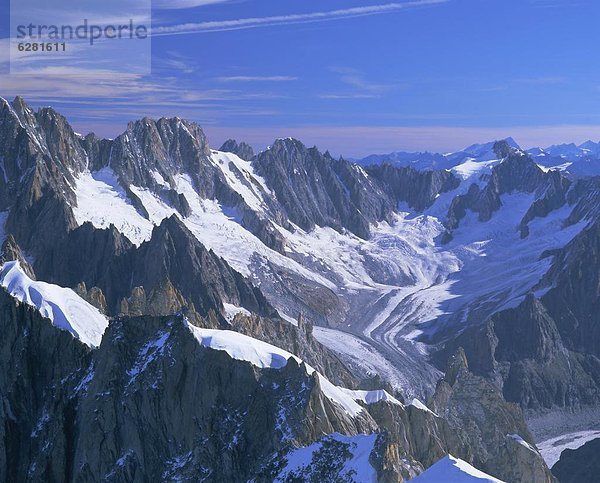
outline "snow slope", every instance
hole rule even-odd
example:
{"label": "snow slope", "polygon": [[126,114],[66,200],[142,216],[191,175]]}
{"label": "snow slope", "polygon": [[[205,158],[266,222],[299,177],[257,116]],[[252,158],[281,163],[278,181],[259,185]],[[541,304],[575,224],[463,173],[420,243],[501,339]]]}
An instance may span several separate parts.
{"label": "snow slope", "polygon": [[591,430],[587,431],[580,431],[575,433],[571,433],[552,438],[541,442],[537,444],[539,451],[550,469],[560,458],[561,453],[566,449],[576,449],[582,446],[589,441],[600,438],[600,430]]}
{"label": "snow slope", "polygon": [[69,332],[76,338],[90,347],[94,348],[99,346],[103,335],[108,325],[108,320],[94,307],[85,301],[70,289],[42,282],[31,280],[22,269],[18,261],[4,263],[0,270],[0,285],[6,289],[8,293],[20,301],[36,308],[42,315],[50,320],[54,326]]}
{"label": "snow slope", "polygon": [[420,475],[409,481],[417,483],[482,483],[486,482],[493,483],[503,483],[502,481],[484,473],[464,461],[454,457],[452,455],[448,455],[433,465]]}
{"label": "snow slope", "polygon": [[115,175],[111,168],[107,167],[94,173],[86,172],[80,174],[76,181],[75,191],[77,200],[77,205],[73,207],[73,213],[79,226],[89,220],[97,228],[104,229],[113,224],[116,228],[120,232],[137,246],[151,237],[153,226],[152,222],[144,218],[135,208],[127,196],[123,188],[119,184]]}
{"label": "snow slope", "polygon": [[[315,468],[315,462],[319,460],[319,452],[323,450],[324,443],[337,442],[342,443],[350,453],[350,457],[341,459],[342,468],[339,472],[340,481],[360,483],[377,482],[377,473],[368,460],[373,449],[377,436],[376,434],[367,435],[345,436],[337,433],[333,433],[306,447],[291,451],[286,457],[286,464],[275,479],[276,482],[291,481],[317,481],[312,473]],[[335,466],[338,462],[332,461],[327,454],[325,463],[330,467]]]}
{"label": "snow slope", "polygon": [[[502,207],[483,223],[470,211],[461,221],[452,241],[444,246],[439,240],[445,229],[443,222],[454,196],[467,192],[472,183],[483,184],[492,167],[499,162],[486,154],[479,158],[468,157],[452,169],[464,180],[455,190],[441,194],[424,213],[416,213],[407,208],[394,216],[390,223],[382,222],[371,227],[372,237],[366,240],[325,227],[306,232],[298,227],[292,232],[274,224],[286,241],[286,256],[272,250],[242,226],[235,210],[198,196],[189,175],[182,173],[174,176],[175,188],[189,203],[191,215],[181,219],[198,240],[259,286],[286,320],[295,320],[303,306],[298,306],[293,294],[281,289],[282,272],[294,285],[307,286],[316,293],[331,293],[338,303],[328,317],[329,329],[315,329],[316,337],[340,355],[344,361],[360,372],[381,374],[409,397],[425,397],[435,385],[440,373],[424,361],[431,347],[426,343],[442,329],[450,327],[457,330],[467,324],[480,321],[499,310],[515,306],[535,287],[539,296],[549,287],[536,287],[552,261],[551,257],[541,258],[541,253],[562,247],[584,228],[586,221],[566,227],[562,224],[573,208],[567,205],[529,223],[530,235],[522,239],[517,227],[535,199],[535,194],[521,193],[501,195]],[[152,228],[166,217],[179,214],[150,190],[133,186],[129,189],[137,196],[150,216],[148,220],[135,210],[110,170],[106,168],[97,173],[81,175],[77,183],[77,205],[74,209],[78,223],[90,220],[95,226],[106,227],[111,223],[137,245],[150,237]],[[213,151],[209,160],[222,171],[228,184],[239,193],[250,207],[263,215],[267,198],[274,196],[249,163],[232,154]]]}
{"label": "snow slope", "polygon": [[[236,332],[225,330],[199,328],[186,322],[187,326],[201,346],[216,350],[225,351],[231,358],[248,362],[259,368],[280,369],[286,366],[288,359],[293,358],[299,365],[304,362],[296,356],[275,346]],[[360,401],[366,404],[373,404],[382,400],[401,405],[402,404],[383,390],[369,391],[354,391],[334,385],[309,365],[305,364],[308,375],[316,373],[325,396],[342,407],[349,415],[356,416],[364,409],[356,401]]]}

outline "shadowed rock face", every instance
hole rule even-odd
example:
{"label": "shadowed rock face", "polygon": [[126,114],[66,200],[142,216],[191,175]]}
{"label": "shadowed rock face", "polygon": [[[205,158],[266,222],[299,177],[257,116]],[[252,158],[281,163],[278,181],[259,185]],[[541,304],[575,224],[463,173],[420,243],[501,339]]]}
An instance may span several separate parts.
{"label": "shadowed rock face", "polygon": [[456,347],[464,347],[472,371],[493,381],[500,387],[506,399],[519,404],[525,409],[536,410],[555,407],[577,407],[597,404],[600,398],[597,376],[600,365],[597,357],[581,350],[577,351],[567,348],[556,322],[546,304],[530,295],[518,307],[497,313],[481,325],[469,328],[459,336],[447,343],[445,349],[436,356],[442,358]]}
{"label": "shadowed rock face", "polygon": [[588,442],[576,450],[566,449],[562,452],[559,460],[552,468],[552,472],[560,483],[593,483],[597,481],[600,473],[600,439],[595,439]]}
{"label": "shadowed rock face", "polygon": [[[0,327],[4,335],[0,347],[0,385],[3,403],[0,408],[0,478],[7,481],[150,481],[206,477],[216,482],[272,481],[286,463],[286,455],[295,448],[312,444],[333,433],[377,435],[369,460],[381,481],[399,481],[417,474],[448,452],[493,470],[501,454],[511,458],[511,463],[492,473],[499,477],[514,476],[509,481],[551,482],[538,454],[503,441],[496,449],[501,434],[516,430],[528,440],[519,411],[507,410],[501,399],[488,396],[484,419],[475,403],[485,395],[485,383],[461,369],[451,368],[441,396],[436,399],[437,416],[428,411],[380,400],[353,417],[325,396],[320,380],[292,359],[282,369],[260,369],[247,362],[234,360],[225,352],[201,347],[181,316],[164,317],[125,317],[111,321],[99,348],[94,351],[52,325],[35,310],[14,300],[0,289]],[[443,416],[464,407],[465,400],[476,419],[481,434],[470,440],[471,428],[461,433],[452,421],[463,421],[467,413],[447,419]],[[328,454],[344,461],[350,457],[349,446],[335,445]],[[334,465],[326,474],[335,479],[337,474]],[[317,458],[311,470],[320,474]]]}
{"label": "shadowed rock face", "polygon": [[439,194],[455,189],[459,184],[459,180],[451,173],[447,171],[418,171],[410,167],[395,167],[389,164],[367,166],[366,171],[377,180],[383,187],[385,191],[396,203],[405,202],[417,211],[421,211],[430,206]]}
{"label": "shadowed rock face", "polygon": [[223,303],[229,303],[246,309],[259,315],[278,317],[277,313],[266,300],[260,291],[252,286],[246,278],[229,267],[226,262],[204,247],[189,231],[177,217],[173,216],[163,221],[153,232],[152,238],[138,247],[134,247],[112,227],[107,230],[97,230],[87,223],[69,233],[64,243],[56,247],[45,257],[37,262],[35,268],[44,278],[60,285],[74,286],[83,281],[87,287],[99,287],[105,296],[109,313],[114,314],[120,313],[122,300],[130,297],[135,287],[142,287],[147,295],[162,286],[166,280],[202,315],[206,317],[211,310],[218,314],[223,313]]}
{"label": "shadowed rock face", "polygon": [[488,221],[497,210],[502,206],[501,195],[518,192],[523,193],[537,193],[537,198],[524,217],[519,226],[522,238],[529,234],[528,223],[536,217],[543,217],[552,211],[561,207],[567,202],[567,194],[572,184],[570,180],[557,171],[552,171],[545,173],[535,164],[531,157],[510,147],[505,141],[495,142],[494,149],[497,157],[503,161],[494,167],[484,188],[472,183],[467,193],[454,197],[448,212],[445,224],[449,231],[446,237],[447,242],[451,237],[451,231],[457,228],[468,209],[478,214],[479,220],[483,222]]}
{"label": "shadowed rock face", "polygon": [[239,157],[244,160],[249,161],[253,159],[255,155],[253,148],[249,145],[243,141],[239,143],[233,139],[229,139],[222,145],[219,151],[228,152],[235,154]]}
{"label": "shadowed rock face", "polygon": [[432,409],[439,415],[448,420],[454,429],[456,438],[467,446],[478,440],[481,444],[472,455],[472,465],[505,481],[553,481],[553,478],[536,449],[520,409],[517,405],[505,401],[500,390],[493,384],[470,372],[467,357],[461,348],[450,358],[445,377],[439,382],[431,402]]}
{"label": "shadowed rock face", "polygon": [[316,225],[332,227],[337,230],[345,228],[362,238],[368,238],[370,234],[369,224],[385,219],[392,213],[394,206],[392,201],[373,181],[368,178],[362,168],[344,160],[334,160],[328,153],[322,154],[315,148],[307,148],[297,140],[289,139],[279,139],[268,149],[258,154],[253,162],[258,172],[267,182],[269,186],[275,193],[290,220],[305,230],[312,230]]}

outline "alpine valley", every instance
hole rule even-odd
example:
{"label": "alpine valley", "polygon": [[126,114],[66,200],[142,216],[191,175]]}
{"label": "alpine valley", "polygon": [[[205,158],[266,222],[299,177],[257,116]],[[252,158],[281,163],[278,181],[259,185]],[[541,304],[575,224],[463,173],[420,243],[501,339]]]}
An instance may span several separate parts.
{"label": "alpine valley", "polygon": [[[292,139],[279,139],[257,155],[249,145],[231,140],[215,151],[198,125],[178,118],[134,121],[114,140],[76,134],[65,119],[51,108],[31,109],[20,97],[11,102],[0,99],[0,334],[0,481],[113,482],[179,481],[252,482],[551,482],[573,473],[577,458],[559,461],[563,448],[577,449],[600,435],[600,176],[600,148],[594,142],[524,151],[511,139],[473,146],[454,154],[398,153],[351,162]],[[594,481],[591,468],[576,481]],[[586,444],[586,460],[598,445]]]}

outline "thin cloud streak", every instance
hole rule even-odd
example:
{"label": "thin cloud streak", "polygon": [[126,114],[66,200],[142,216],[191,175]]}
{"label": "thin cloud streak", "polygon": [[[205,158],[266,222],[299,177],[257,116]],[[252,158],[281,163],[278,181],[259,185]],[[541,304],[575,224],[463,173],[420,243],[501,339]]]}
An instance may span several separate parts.
{"label": "thin cloud streak", "polygon": [[220,21],[210,21],[195,23],[189,23],[170,26],[155,27],[152,31],[152,36],[179,35],[248,29],[278,25],[291,24],[320,22],[355,17],[377,15],[421,7],[448,3],[451,0],[415,0],[402,3],[392,3],[319,12],[239,19]]}
{"label": "thin cloud streak", "polygon": [[213,5],[225,3],[230,3],[232,0],[155,0],[153,3],[153,7],[158,9],[165,10],[174,10],[183,9]]}
{"label": "thin cloud streak", "polygon": [[220,82],[285,82],[298,80],[298,77],[288,76],[222,76],[215,79]]}

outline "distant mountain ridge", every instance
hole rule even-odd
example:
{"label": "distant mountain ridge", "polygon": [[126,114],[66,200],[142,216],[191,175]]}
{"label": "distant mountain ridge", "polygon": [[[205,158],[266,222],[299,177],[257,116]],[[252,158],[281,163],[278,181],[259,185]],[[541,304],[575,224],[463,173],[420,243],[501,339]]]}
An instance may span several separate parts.
{"label": "distant mountain ridge", "polygon": [[[386,163],[401,167],[412,167],[418,170],[451,170],[466,162],[483,162],[495,159],[492,147],[495,141],[482,144],[475,144],[456,152],[448,153],[416,152],[408,152],[400,151],[387,154],[374,154],[355,161],[362,166]],[[593,176],[600,175],[600,143],[589,140],[579,145],[573,143],[554,145],[544,148],[536,147],[525,150],[540,166],[546,169],[556,169],[580,176]],[[514,139],[510,137],[502,139],[515,149],[521,149]]]}

